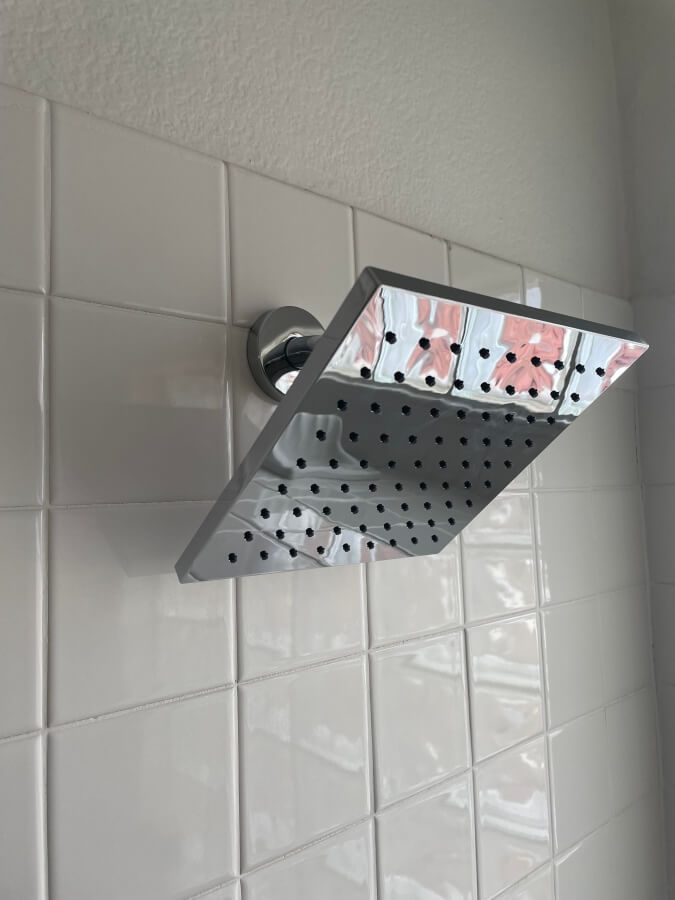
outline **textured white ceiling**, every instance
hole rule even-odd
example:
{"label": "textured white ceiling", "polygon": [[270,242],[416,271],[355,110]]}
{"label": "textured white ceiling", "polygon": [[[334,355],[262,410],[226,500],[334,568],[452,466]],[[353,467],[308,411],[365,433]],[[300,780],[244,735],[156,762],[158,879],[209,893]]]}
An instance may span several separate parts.
{"label": "textured white ceiling", "polygon": [[613,63],[606,0],[278,0],[0,0],[0,80],[318,191],[434,233],[603,290],[621,292],[625,286],[625,220]]}

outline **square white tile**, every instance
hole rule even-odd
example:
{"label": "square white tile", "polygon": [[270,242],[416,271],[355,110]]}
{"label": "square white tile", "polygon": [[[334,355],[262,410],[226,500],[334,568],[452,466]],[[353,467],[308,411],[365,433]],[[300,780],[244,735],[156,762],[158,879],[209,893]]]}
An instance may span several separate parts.
{"label": "square white tile", "polygon": [[595,560],[596,591],[601,592],[615,591],[644,584],[647,579],[643,527],[643,508],[641,490],[638,486],[630,488],[615,488],[595,491],[592,496],[592,516],[594,532],[593,549]]}
{"label": "square white tile", "polygon": [[653,584],[650,586],[651,598],[652,624],[654,647],[654,662],[656,679],[657,683],[675,685],[675,655],[672,651],[672,642],[675,635],[675,585]]}
{"label": "square white tile", "polygon": [[[670,800],[675,794],[675,687],[670,685],[659,685],[658,690],[659,719],[663,773],[666,790]],[[668,809],[668,816],[675,822],[675,809]]]}
{"label": "square white tile", "polygon": [[582,289],[582,296],[584,317],[590,321],[626,330],[632,330],[634,326],[634,311],[632,305],[628,300],[611,296],[600,292],[587,289]]}
{"label": "square white tile", "polygon": [[590,455],[592,484],[596,487],[631,486],[638,484],[638,457],[637,450],[638,440],[636,420],[636,392],[624,390],[616,387],[603,394],[582,417],[590,416],[591,443],[588,449]]}
{"label": "square white tile", "polygon": [[359,210],[354,210],[354,222],[356,273],[360,273],[367,265],[443,284],[448,284],[448,265],[447,246],[445,242],[415,230]]}
{"label": "square white tile", "polygon": [[231,327],[228,337],[229,341],[228,352],[231,360],[230,371],[232,394],[233,438],[234,464],[239,465],[264,426],[277,408],[277,404],[261,391],[253,379],[248,365],[246,352],[248,329],[236,327]]}
{"label": "square white tile", "polygon": [[244,867],[248,868],[285,853],[334,829],[358,820],[370,811],[365,665],[362,659],[336,663],[242,685],[239,692],[239,735],[241,759],[241,836]]}
{"label": "square white tile", "polygon": [[48,110],[46,100],[0,84],[0,198],[0,286],[39,292],[44,292],[47,286],[46,175],[48,169],[46,145]]}
{"label": "square white tile", "polygon": [[231,166],[229,170],[233,317],[236,324],[252,324],[259,315],[271,309],[289,305],[302,307],[314,315],[326,327],[346,296],[354,278],[351,211],[349,207],[301,189]]}
{"label": "square white tile", "polygon": [[602,641],[600,601],[593,597],[565,604],[556,604],[544,610],[542,615],[545,673],[550,726],[556,726],[602,706],[605,699],[605,686],[600,649]]}
{"label": "square white tile", "polygon": [[536,615],[502,620],[489,624],[473,627],[467,630],[469,680],[471,692],[471,721],[474,758],[479,760],[535,735],[543,729],[543,690]]}
{"label": "square white tile", "polygon": [[40,505],[43,497],[44,397],[44,298],[0,290],[0,420],[2,424],[2,439],[0,443],[0,506]]}
{"label": "square white tile", "polygon": [[554,892],[551,866],[547,866],[513,888],[500,895],[499,900],[554,900]]}
{"label": "square white tile", "polygon": [[608,707],[606,715],[609,758],[609,771],[612,811],[616,814],[660,787],[660,767],[657,734],[657,713],[654,695],[651,690],[644,690],[623,699]]}
{"label": "square white tile", "polygon": [[652,677],[651,642],[648,617],[649,598],[646,588],[638,587],[604,595],[599,598],[601,633],[598,648],[603,671],[606,703],[610,702],[649,685]]}
{"label": "square white tile", "polygon": [[427,786],[440,778],[461,772],[470,766],[468,722],[468,703],[463,636],[460,631],[451,634],[408,643],[373,653],[371,657],[371,679],[377,807],[381,806]]}
{"label": "square white tile", "polygon": [[357,566],[335,567],[242,578],[238,582],[238,647],[239,677],[246,679],[365,650],[365,601],[362,568]]}
{"label": "square white tile", "polygon": [[225,283],[226,219],[225,168],[222,162],[75,110],[55,104],[52,119],[53,147],[52,177],[53,213],[53,294],[115,305],[130,305],[225,319]]}
{"label": "square white tile", "polygon": [[69,721],[233,682],[234,582],[220,581],[180,586],[174,571],[174,563],[208,511],[208,504],[149,506],[122,506],[93,509],[54,510],[51,515],[50,542],[50,721]]}
{"label": "square white tile", "polygon": [[241,895],[239,882],[231,882],[230,884],[219,887],[212,891],[202,892],[201,890],[198,895],[193,896],[192,900],[240,900]]}
{"label": "square white tile", "polygon": [[562,726],[549,736],[554,831],[557,852],[565,851],[608,820],[611,812],[609,781],[607,767],[608,753],[607,734],[604,709]]}
{"label": "square white tile", "polygon": [[612,891],[612,859],[613,851],[610,826],[603,826],[559,858],[556,862],[557,900],[615,900],[615,895]]}
{"label": "square white tile", "polygon": [[535,498],[535,517],[538,539],[540,579],[543,603],[562,602],[595,594],[597,582],[595,568],[597,564],[595,545],[597,538],[593,524],[593,513],[595,496],[583,491],[553,491],[536,493]]}
{"label": "square white tile", "polygon": [[[660,811],[660,797],[657,792],[640,800],[612,822],[612,900],[633,900],[638,897],[647,900],[661,900],[665,895],[662,822]],[[672,857],[672,836],[666,848],[667,856]]]}
{"label": "square white tile", "polygon": [[675,385],[643,389],[638,393],[640,436],[640,460],[645,482],[650,485],[661,485],[675,482],[675,429],[671,426],[675,416]]}
{"label": "square white tile", "polygon": [[650,345],[650,349],[637,363],[637,377],[641,388],[645,388],[675,384],[675,372],[673,371],[671,355],[672,335],[675,331],[675,295],[666,297],[638,299],[634,302],[635,325],[636,330]]}
{"label": "square white tile", "polygon": [[479,881],[482,900],[486,900],[524,878],[549,859],[551,842],[547,790],[546,757],[543,737],[528,744],[501,754],[485,762],[475,770],[475,779]]}
{"label": "square white tile", "polygon": [[594,440],[596,431],[594,427],[595,405],[593,405],[568,427],[537,457],[532,465],[533,475],[533,487],[546,490],[587,488],[593,486],[593,455],[595,448]]}
{"label": "square white tile", "polygon": [[102,873],[105,873],[107,896],[177,899],[224,880],[235,873],[234,704],[232,690],[154,707],[51,733],[50,738],[49,771],[51,894],[56,900],[87,900],[100,895]]}
{"label": "square white tile", "polygon": [[76,504],[215,499],[225,485],[227,450],[225,392],[225,326],[65,300],[54,300],[52,310],[51,402],[52,406],[52,500],[57,504]]}
{"label": "square white tile", "polygon": [[516,612],[535,607],[537,598],[534,537],[529,494],[507,493],[496,498],[472,521],[462,534],[465,619],[469,622]]}
{"label": "square white tile", "polygon": [[675,485],[660,485],[645,487],[645,520],[651,582],[662,583],[675,583],[675,555],[672,551],[672,535],[675,531]]}
{"label": "square white tile", "polygon": [[582,300],[581,289],[577,286],[553,277],[524,269],[525,301],[528,306],[573,317],[582,318]]}
{"label": "square white tile", "polygon": [[396,560],[368,566],[368,598],[371,644],[378,645],[448,628],[461,623],[461,586],[459,541],[453,541],[437,555],[424,557]]}
{"label": "square white tile", "polygon": [[473,813],[469,775],[464,775],[377,816],[378,858],[380,897],[384,900],[399,900],[403,898],[442,898],[446,900],[476,900]]}
{"label": "square white tile", "polygon": [[450,251],[450,278],[452,286],[465,290],[513,302],[523,302],[522,272],[519,266],[471,249],[453,244]]}
{"label": "square white tile", "polygon": [[0,682],[3,686],[0,696],[0,737],[26,732],[41,727],[42,664],[42,594],[43,588],[42,567],[43,559],[42,514],[34,511],[14,510],[0,512],[0,623]]}
{"label": "square white tile", "polygon": [[41,829],[42,803],[41,749],[39,738],[33,737],[0,744],[0,861],[0,894],[9,900],[44,897],[45,883]]}
{"label": "square white tile", "polygon": [[374,896],[374,856],[372,823],[365,823],[341,832],[277,863],[263,868],[244,879],[245,900],[326,900],[371,900]]}

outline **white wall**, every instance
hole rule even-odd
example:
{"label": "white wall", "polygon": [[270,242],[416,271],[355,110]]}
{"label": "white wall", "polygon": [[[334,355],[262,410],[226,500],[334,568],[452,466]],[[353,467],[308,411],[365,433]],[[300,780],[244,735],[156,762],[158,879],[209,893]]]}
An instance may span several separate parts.
{"label": "white wall", "polygon": [[0,896],[16,899],[65,900],[180,900],[206,896],[216,900],[385,900],[420,896],[472,900],[663,900],[660,793],[634,410],[635,380],[618,384],[437,558],[180,587],[171,568],[194,527],[273,409],[248,375],[244,354],[247,326],[260,308],[294,301],[326,320],[366,262],[625,327],[633,321],[629,302],[588,290],[550,278],[319,196],[5,87],[0,96],[0,248],[0,682],[0,768]]}
{"label": "white wall", "polygon": [[613,58],[605,0],[415,0],[288,0],[279,4],[263,0],[145,0],[141,3],[128,0],[0,0],[0,80],[310,189],[421,229],[587,286],[624,295],[627,257]]}

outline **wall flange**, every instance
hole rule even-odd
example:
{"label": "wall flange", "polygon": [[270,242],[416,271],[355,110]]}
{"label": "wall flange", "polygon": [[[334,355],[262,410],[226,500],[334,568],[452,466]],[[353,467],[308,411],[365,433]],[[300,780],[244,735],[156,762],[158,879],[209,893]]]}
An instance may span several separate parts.
{"label": "wall flange", "polygon": [[319,321],[307,311],[297,307],[289,306],[272,310],[260,316],[250,330],[247,345],[247,357],[251,372],[258,386],[272,399],[279,402],[288,391],[324,331]]}

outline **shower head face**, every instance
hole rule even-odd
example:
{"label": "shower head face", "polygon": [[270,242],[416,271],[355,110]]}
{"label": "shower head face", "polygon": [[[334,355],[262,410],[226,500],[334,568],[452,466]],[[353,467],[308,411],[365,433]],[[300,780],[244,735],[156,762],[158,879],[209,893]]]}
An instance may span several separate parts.
{"label": "shower head face", "polygon": [[648,346],[635,334],[378,270],[364,270],[296,380],[178,562],[177,574],[185,582],[367,562],[437,553],[643,354]]}

